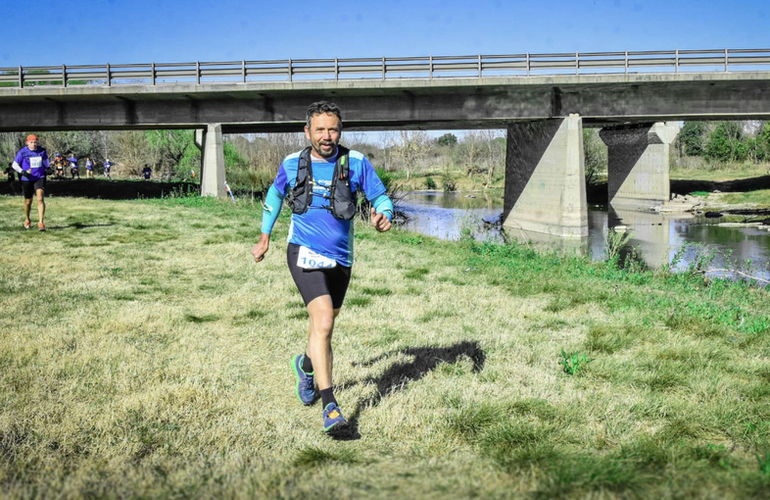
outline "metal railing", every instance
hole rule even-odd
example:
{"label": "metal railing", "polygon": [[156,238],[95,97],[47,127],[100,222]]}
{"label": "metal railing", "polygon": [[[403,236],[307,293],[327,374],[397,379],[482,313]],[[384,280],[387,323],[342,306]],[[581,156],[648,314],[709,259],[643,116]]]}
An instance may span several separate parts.
{"label": "metal railing", "polygon": [[770,49],[715,49],[711,50],[688,50],[529,54],[374,58],[273,60],[253,61],[122,64],[59,66],[22,66],[0,68],[0,86],[21,88],[40,85],[57,85],[66,87],[77,85],[97,85],[106,86],[132,84],[158,85],[184,82],[196,84],[218,82],[227,83],[361,80],[370,79],[385,80],[407,78],[481,78],[560,75],[710,72],[770,71]]}

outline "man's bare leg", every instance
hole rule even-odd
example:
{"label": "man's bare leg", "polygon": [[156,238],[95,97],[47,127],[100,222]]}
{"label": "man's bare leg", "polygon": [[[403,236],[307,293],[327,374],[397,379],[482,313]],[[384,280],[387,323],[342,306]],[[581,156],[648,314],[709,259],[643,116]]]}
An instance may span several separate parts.
{"label": "man's bare leg", "polygon": [[[37,189],[36,191],[38,211],[39,217],[39,223],[42,224],[44,223],[45,208],[44,195],[44,189]],[[29,208],[27,211],[27,218],[29,218]],[[29,201],[31,205],[31,200],[29,200]]]}
{"label": "man's bare leg", "polygon": [[307,305],[310,320],[307,353],[312,363],[316,382],[320,391],[332,388],[332,380],[333,358],[331,341],[335,320],[341,309],[333,309],[331,298],[328,294],[314,299]]}
{"label": "man's bare leg", "polygon": [[30,217],[32,198],[26,199],[28,198],[24,198],[24,207],[25,219],[25,223],[30,222],[31,222]]}

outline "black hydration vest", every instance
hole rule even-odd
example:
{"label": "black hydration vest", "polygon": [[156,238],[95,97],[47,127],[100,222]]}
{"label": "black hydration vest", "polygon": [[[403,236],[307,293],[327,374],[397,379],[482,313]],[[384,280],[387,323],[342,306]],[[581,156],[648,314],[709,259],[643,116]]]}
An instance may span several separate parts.
{"label": "black hydration vest", "polygon": [[[355,214],[357,206],[355,193],[351,192],[349,169],[349,150],[342,146],[337,145],[337,154],[338,154],[330,189],[330,202],[327,208],[335,218],[342,220],[351,220]],[[312,170],[311,147],[307,147],[300,153],[295,185],[289,192],[288,203],[293,213],[302,214],[306,212],[311,204],[313,193],[313,179]]]}

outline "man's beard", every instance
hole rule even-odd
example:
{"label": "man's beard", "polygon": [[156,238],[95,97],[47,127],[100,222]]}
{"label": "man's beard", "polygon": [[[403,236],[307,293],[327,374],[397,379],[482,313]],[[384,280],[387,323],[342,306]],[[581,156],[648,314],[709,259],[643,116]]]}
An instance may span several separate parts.
{"label": "man's beard", "polygon": [[[333,157],[336,153],[337,149],[337,145],[332,142],[328,143],[319,143],[316,151],[321,157],[325,158],[329,158]],[[322,150],[322,146],[331,146],[331,150],[327,153]]]}

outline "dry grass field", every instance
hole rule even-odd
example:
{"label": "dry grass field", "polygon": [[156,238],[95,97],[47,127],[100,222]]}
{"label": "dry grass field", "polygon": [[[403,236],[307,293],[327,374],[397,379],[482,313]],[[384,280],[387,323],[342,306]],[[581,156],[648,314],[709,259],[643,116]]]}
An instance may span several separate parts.
{"label": "dry grass field", "polygon": [[22,229],[21,198],[0,196],[0,495],[7,498],[429,498],[767,498],[770,494],[770,329],[767,291],[741,283],[705,282],[699,274],[619,269],[615,263],[596,263],[572,255],[538,254],[524,246],[440,241],[397,230],[381,235],[363,225],[357,227],[354,277],[334,337],[336,395],[353,428],[347,440],[333,440],[321,432],[321,405],[305,408],[296,400],[289,360],[305,346],[307,315],[284,262],[288,218],[281,215],[267,260],[256,266],[248,254],[258,235],[261,211],[248,200],[224,201],[187,197],[126,201],[49,197],[46,233]]}

